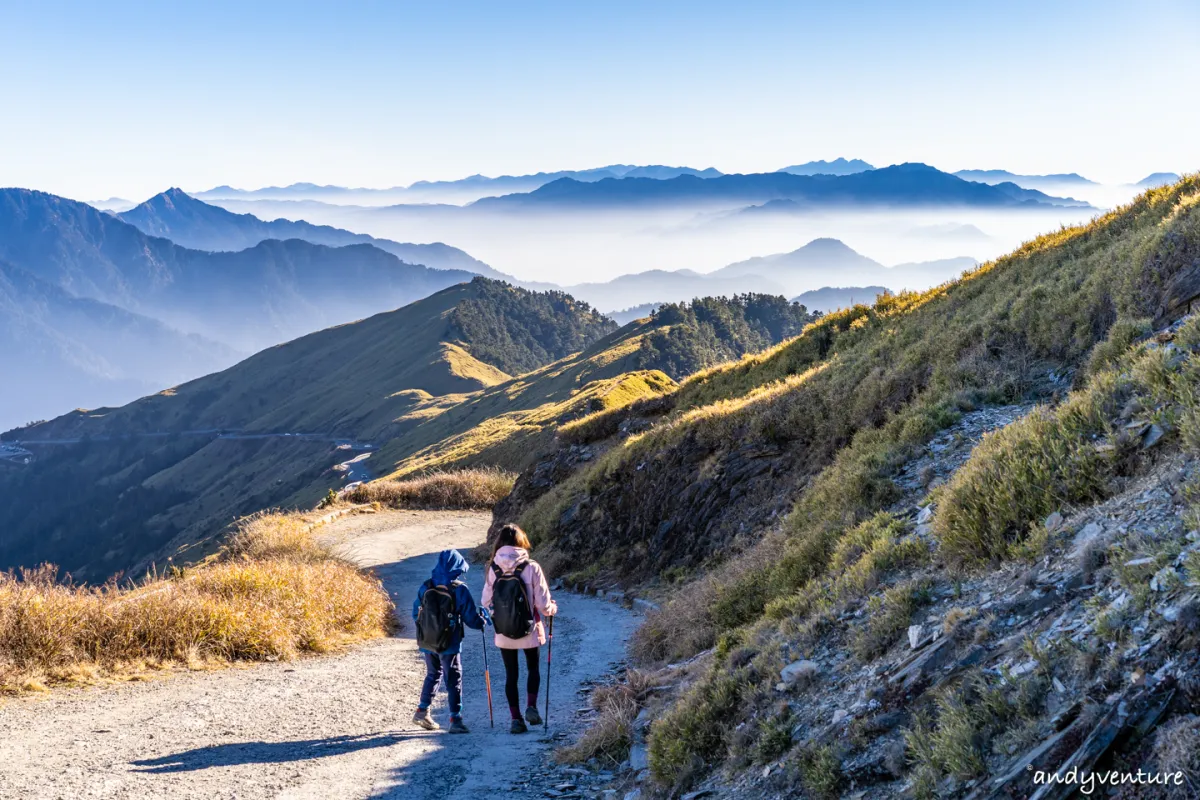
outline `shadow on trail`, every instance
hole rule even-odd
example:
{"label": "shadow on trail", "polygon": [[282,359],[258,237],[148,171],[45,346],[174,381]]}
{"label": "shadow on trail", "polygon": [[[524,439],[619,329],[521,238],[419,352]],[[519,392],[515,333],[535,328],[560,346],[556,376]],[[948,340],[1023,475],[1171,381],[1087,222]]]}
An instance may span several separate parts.
{"label": "shadow on trail", "polygon": [[405,740],[437,736],[438,732],[413,732],[380,733],[358,736],[338,736],[320,739],[278,742],[240,742],[208,746],[160,757],[132,761],[138,772],[148,774],[162,774],[194,771],[214,767],[306,761],[357,751],[390,746]]}

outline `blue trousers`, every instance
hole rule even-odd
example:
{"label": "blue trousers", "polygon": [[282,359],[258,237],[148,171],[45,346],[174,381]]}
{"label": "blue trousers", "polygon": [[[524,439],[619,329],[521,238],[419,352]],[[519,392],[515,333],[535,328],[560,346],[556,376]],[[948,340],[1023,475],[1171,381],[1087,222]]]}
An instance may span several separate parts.
{"label": "blue trousers", "polygon": [[444,674],[451,718],[461,717],[462,701],[462,671],[460,654],[442,655],[423,652],[427,670],[422,689],[419,707],[425,709],[429,707],[438,684]]}

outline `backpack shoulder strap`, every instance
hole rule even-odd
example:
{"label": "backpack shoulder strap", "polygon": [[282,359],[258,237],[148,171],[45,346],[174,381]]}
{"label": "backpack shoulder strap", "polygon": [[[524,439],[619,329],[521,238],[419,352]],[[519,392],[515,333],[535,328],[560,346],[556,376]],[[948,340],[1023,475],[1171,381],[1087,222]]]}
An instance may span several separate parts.
{"label": "backpack shoulder strap", "polygon": [[504,576],[504,572],[496,562],[492,561],[490,565],[496,576],[499,578]]}
{"label": "backpack shoulder strap", "polygon": [[513,575],[520,575],[525,568],[532,562],[527,558],[523,558],[517,562],[514,568]]}

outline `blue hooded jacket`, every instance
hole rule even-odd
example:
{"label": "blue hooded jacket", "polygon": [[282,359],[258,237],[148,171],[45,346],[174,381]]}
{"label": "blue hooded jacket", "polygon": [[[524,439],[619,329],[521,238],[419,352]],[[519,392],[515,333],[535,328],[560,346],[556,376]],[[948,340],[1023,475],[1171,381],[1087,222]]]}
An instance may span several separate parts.
{"label": "blue hooded jacket", "polygon": [[[469,565],[463,556],[456,550],[443,550],[438,557],[438,561],[431,574],[432,584],[449,586],[469,570]],[[466,626],[479,630],[483,629],[487,611],[478,609],[467,585],[460,582],[455,587],[455,600],[460,617]],[[460,624],[456,631],[449,648],[439,655],[454,655],[460,652],[463,635],[463,628]],[[418,590],[412,609],[413,621],[417,619],[422,600],[426,589],[426,584],[422,583]],[[422,648],[422,652],[432,652]]]}

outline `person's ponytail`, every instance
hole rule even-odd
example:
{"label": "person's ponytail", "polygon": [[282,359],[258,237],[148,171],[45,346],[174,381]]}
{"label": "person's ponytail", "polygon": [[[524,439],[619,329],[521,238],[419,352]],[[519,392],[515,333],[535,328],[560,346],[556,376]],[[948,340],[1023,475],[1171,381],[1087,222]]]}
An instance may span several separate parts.
{"label": "person's ponytail", "polygon": [[531,550],[531,543],[526,533],[516,524],[509,523],[502,526],[498,534],[490,556],[489,563],[493,562],[500,548],[507,546],[519,547],[527,550]]}

